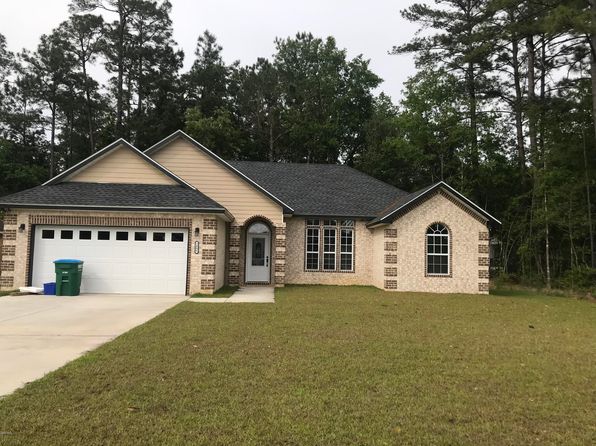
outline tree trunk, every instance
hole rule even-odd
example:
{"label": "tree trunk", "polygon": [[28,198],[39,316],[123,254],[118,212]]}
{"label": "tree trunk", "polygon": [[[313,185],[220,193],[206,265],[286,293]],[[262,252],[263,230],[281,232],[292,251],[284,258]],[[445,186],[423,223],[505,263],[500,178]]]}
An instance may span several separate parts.
{"label": "tree trunk", "polygon": [[470,126],[472,135],[471,144],[471,163],[474,170],[476,171],[479,164],[478,143],[478,133],[477,110],[477,101],[474,69],[474,65],[471,61],[468,65],[467,76],[467,87],[469,98],[469,104]]}
{"label": "tree trunk", "polygon": [[51,118],[50,153],[50,164],[49,168],[50,178],[54,178],[55,166],[55,141],[56,119],[56,104],[50,104]]}
{"label": "tree trunk", "polygon": [[[592,34],[587,36],[589,45],[590,46],[591,60],[590,70],[591,74],[591,81],[592,103],[592,110],[593,128],[595,137],[596,139],[596,34]],[[589,1],[592,17],[596,16],[596,0],[591,0]]]}
{"label": "tree trunk", "polygon": [[274,138],[273,125],[273,121],[271,117],[269,124],[269,161],[271,162],[275,161],[274,146]]}
{"label": "tree trunk", "polygon": [[94,130],[92,112],[92,107],[90,95],[90,90],[85,59],[84,61],[84,57],[81,61],[82,70],[84,79],[85,90],[86,104],[86,112],[88,124],[89,137],[90,149],[92,155],[95,151]]}
{"label": "tree trunk", "polygon": [[526,38],[527,50],[527,58],[528,72],[527,76],[528,80],[528,126],[530,145],[530,153],[534,160],[537,160],[537,142],[536,119],[535,108],[536,104],[535,87],[535,45],[533,36],[529,36]]}
{"label": "tree trunk", "polygon": [[124,71],[124,38],[126,23],[126,17],[122,3],[123,2],[118,2],[119,25],[118,30],[117,65],[117,97],[116,99],[117,103],[116,132],[116,136],[122,137],[123,121],[123,93]]}
{"label": "tree trunk", "polygon": [[584,168],[586,189],[587,205],[587,211],[589,235],[590,241],[590,264],[592,268],[596,268],[596,252],[594,246],[594,240],[592,218],[591,204],[590,183],[587,158],[586,141],[585,134],[582,129],[583,148]]}
{"label": "tree trunk", "polygon": [[514,109],[516,132],[516,139],[518,159],[519,167],[522,178],[524,177],[526,164],[525,144],[524,139],[523,118],[522,103],[523,99],[522,94],[520,70],[518,56],[519,58],[519,41],[514,37],[512,41],[512,63],[514,79],[515,97]]}
{"label": "tree trunk", "polygon": [[[546,275],[546,285],[547,289],[551,289],[551,280],[550,257],[550,242],[548,210],[548,201],[546,189],[546,185],[544,185],[544,201],[545,223],[545,253]],[[546,170],[546,163],[545,168]]]}

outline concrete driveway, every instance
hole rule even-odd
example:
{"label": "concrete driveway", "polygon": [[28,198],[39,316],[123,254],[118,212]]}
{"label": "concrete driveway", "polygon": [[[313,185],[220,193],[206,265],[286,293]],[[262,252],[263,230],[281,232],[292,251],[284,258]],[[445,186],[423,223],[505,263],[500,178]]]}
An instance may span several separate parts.
{"label": "concrete driveway", "polygon": [[26,383],[37,379],[104,343],[109,341],[132,328],[145,322],[187,298],[183,296],[129,295],[95,295],[90,294],[74,297],[36,296],[10,296],[0,297],[0,396],[9,394]]}

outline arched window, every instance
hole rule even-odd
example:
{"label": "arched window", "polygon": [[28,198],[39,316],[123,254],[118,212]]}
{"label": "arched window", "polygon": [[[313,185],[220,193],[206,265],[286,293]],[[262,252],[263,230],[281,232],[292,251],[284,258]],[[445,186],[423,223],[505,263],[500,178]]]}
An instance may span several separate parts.
{"label": "arched window", "polygon": [[426,269],[427,275],[449,275],[450,271],[449,259],[450,255],[449,231],[445,225],[439,223],[435,223],[428,227],[426,233]]}
{"label": "arched window", "polygon": [[250,234],[266,234],[270,232],[268,226],[263,223],[259,222],[255,222],[249,227],[248,232]]}

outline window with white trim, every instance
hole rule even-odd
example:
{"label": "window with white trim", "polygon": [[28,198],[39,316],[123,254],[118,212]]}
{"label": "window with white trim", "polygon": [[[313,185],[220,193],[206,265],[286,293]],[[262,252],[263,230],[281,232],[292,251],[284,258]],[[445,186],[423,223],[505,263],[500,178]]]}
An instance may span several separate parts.
{"label": "window with white trim", "polygon": [[353,271],[353,228],[342,227],[340,231],[340,271]]}
{"label": "window with white trim", "polygon": [[320,235],[319,220],[308,220],[306,225],[310,224],[312,226],[307,226],[306,233],[306,247],[305,268],[306,270],[315,271],[319,270],[319,239]]}
{"label": "window with white trim", "polygon": [[337,233],[335,227],[325,226],[323,232],[324,235],[323,240],[323,271],[334,271],[336,268],[336,241]]}
{"label": "window with white trim", "polygon": [[306,219],[305,271],[318,271],[331,272],[335,271],[348,272],[354,272],[354,220],[318,219]]}
{"label": "window with white trim", "polygon": [[445,225],[439,223],[435,223],[428,227],[426,233],[426,269],[427,275],[442,276],[446,276],[450,274],[449,258],[450,254],[449,231]]}

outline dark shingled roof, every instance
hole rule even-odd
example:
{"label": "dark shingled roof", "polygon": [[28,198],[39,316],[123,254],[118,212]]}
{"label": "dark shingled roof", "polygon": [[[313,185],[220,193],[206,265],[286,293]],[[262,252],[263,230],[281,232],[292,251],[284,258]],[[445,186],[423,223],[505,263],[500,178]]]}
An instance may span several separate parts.
{"label": "dark shingled roof", "polygon": [[409,194],[390,185],[347,166],[330,164],[307,164],[240,161],[229,161],[231,165],[293,208],[295,215],[310,216],[334,216],[374,218],[390,203]]}
{"label": "dark shingled roof", "polygon": [[197,210],[208,212],[225,212],[225,208],[210,198],[198,191],[182,185],[115,184],[88,183],[78,182],[66,182],[53,185],[40,186],[0,198],[0,207],[68,208],[73,209],[116,209],[139,210],[150,209],[176,211]]}

